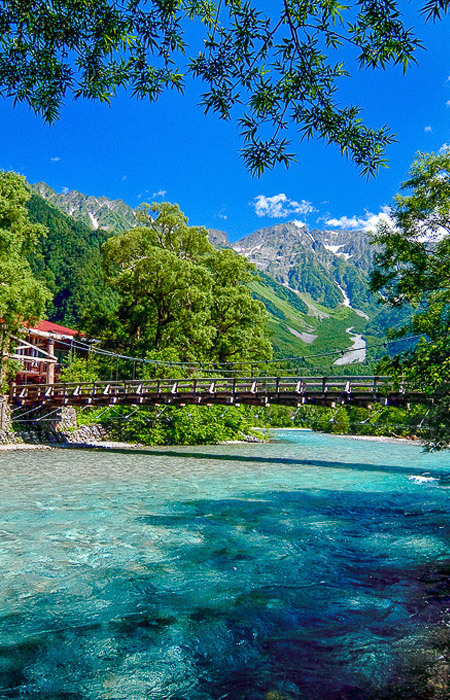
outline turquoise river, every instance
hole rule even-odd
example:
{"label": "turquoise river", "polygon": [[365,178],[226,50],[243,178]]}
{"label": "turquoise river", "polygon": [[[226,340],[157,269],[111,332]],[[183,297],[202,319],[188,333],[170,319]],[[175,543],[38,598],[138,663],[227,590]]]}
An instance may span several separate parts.
{"label": "turquoise river", "polygon": [[1,487],[0,560],[0,699],[73,700],[430,700],[450,698],[450,453],[426,455],[418,445],[356,439],[293,431],[278,431],[272,443],[127,450],[55,450],[0,453]]}

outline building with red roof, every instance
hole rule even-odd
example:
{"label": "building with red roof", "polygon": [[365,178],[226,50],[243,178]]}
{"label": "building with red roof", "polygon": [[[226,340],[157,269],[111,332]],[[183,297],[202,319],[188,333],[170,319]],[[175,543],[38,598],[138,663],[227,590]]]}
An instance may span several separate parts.
{"label": "building with red roof", "polygon": [[[18,361],[20,368],[16,376],[16,383],[20,384],[31,383],[53,383],[57,377],[62,364],[73,348],[76,339],[83,340],[86,336],[78,331],[47,320],[42,320],[31,326],[26,326],[23,330],[15,348],[10,357]],[[77,343],[77,352],[81,351]],[[88,351],[81,350],[82,354]]]}
{"label": "building with red roof", "polygon": [[38,322],[28,329],[34,333],[46,337],[42,334],[47,334],[53,338],[59,337],[62,339],[70,339],[77,336],[81,337],[85,337],[84,334],[76,330],[68,328],[47,320],[43,320]]}

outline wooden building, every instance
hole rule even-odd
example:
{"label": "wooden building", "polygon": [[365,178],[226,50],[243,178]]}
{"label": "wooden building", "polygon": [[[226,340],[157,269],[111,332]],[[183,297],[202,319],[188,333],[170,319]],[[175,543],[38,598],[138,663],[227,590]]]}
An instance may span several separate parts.
{"label": "wooden building", "polygon": [[43,319],[32,327],[24,328],[20,338],[16,338],[16,344],[10,357],[18,361],[20,368],[15,378],[16,384],[37,383],[53,383],[57,377],[64,360],[70,352],[75,339],[81,340],[85,336],[80,332]]}

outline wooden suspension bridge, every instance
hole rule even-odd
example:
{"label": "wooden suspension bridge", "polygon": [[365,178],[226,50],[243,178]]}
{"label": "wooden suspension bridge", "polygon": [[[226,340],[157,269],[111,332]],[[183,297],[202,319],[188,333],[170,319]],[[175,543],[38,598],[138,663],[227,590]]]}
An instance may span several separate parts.
{"label": "wooden suspension bridge", "polygon": [[396,406],[408,407],[412,403],[427,403],[429,398],[406,384],[394,387],[391,378],[379,376],[351,376],[307,377],[269,377],[231,378],[127,380],[122,381],[59,383],[12,385],[10,391],[10,402],[13,406],[34,409],[55,409],[66,406],[78,407],[123,405],[132,407],[170,405],[181,407],[185,405],[240,405],[267,406],[271,404],[298,407],[304,404],[334,407],[341,404],[369,407],[374,403]]}

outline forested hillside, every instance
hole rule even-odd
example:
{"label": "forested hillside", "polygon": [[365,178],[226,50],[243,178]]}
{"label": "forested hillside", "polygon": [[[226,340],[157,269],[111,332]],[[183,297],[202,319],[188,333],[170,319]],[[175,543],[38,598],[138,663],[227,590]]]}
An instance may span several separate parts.
{"label": "forested hillside", "polygon": [[52,301],[48,308],[48,319],[78,328],[83,316],[92,305],[109,307],[114,294],[104,285],[101,258],[101,247],[110,235],[101,229],[95,230],[67,215],[35,193],[27,203],[30,220],[34,223],[42,223],[47,229],[47,235],[39,240],[36,251],[30,256],[30,264],[35,275],[46,284],[52,295]]}

